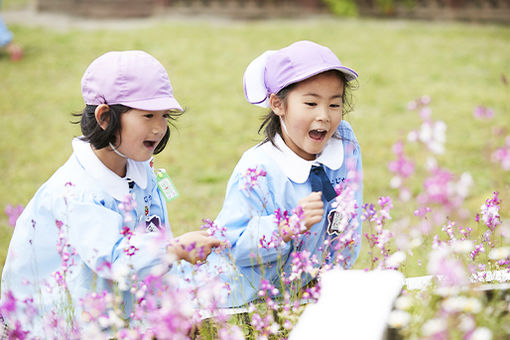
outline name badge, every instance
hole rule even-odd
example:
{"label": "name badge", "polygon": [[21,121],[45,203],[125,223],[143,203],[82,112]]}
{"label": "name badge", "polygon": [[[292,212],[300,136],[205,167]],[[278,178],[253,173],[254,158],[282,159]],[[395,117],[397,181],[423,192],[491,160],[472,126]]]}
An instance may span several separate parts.
{"label": "name badge", "polygon": [[179,196],[179,194],[176,188],[167,173],[165,169],[160,169],[156,172],[157,184],[159,189],[165,198],[165,199],[168,203]]}
{"label": "name badge", "polygon": [[345,227],[345,226],[342,225],[341,220],[341,215],[337,213],[336,213],[335,209],[333,209],[329,212],[328,217],[328,224],[327,233],[330,235],[339,235],[344,231]]}

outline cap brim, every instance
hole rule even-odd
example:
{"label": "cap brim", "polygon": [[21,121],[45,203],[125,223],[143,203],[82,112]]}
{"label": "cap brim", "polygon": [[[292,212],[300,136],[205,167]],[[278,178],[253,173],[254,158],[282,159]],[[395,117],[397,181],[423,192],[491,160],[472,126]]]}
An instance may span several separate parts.
{"label": "cap brim", "polygon": [[147,100],[136,101],[130,102],[126,102],[118,103],[135,109],[149,111],[158,111],[171,110],[175,110],[184,111],[180,105],[175,98],[169,97],[162,97],[160,98],[155,98]]}
{"label": "cap brim", "polygon": [[357,79],[358,77],[358,76],[357,72],[352,69],[351,69],[347,67],[343,66],[335,69],[345,74],[346,75],[346,79],[347,81],[351,81]]}
{"label": "cap brim", "polygon": [[336,70],[344,74],[346,78],[347,82],[349,82],[357,78],[358,74],[354,70],[344,66],[340,66],[336,65],[338,66],[333,66],[319,67],[308,72],[296,75],[285,83],[281,85],[276,92],[277,92],[286,87],[290,85],[307,79],[327,71]]}

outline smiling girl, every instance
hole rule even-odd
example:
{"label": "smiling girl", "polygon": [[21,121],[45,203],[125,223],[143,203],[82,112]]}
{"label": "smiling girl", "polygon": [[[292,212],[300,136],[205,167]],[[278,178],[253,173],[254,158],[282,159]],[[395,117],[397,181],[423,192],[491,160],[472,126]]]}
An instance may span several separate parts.
{"label": "smiling girl", "polygon": [[[82,78],[82,93],[86,106],[82,114],[80,123],[83,136],[72,140],[73,154],[37,192],[17,221],[2,275],[2,300],[9,302],[13,295],[19,303],[17,314],[3,315],[9,327],[16,328],[20,325],[41,338],[50,338],[53,330],[46,315],[58,315],[69,324],[69,330],[83,327],[80,301],[93,292],[120,292],[124,317],[129,318],[135,298],[127,284],[119,284],[133,277],[143,280],[155,267],[169,270],[168,256],[192,262],[205,259],[219,241],[209,236],[206,231],[190,232],[172,239],[168,219],[165,199],[158,187],[157,179],[152,166],[152,155],[162,152],[170,137],[169,120],[173,120],[184,111],[175,98],[166,70],[155,58],[142,51],[107,52],[92,62]],[[23,313],[22,303],[30,303],[32,313]]]}

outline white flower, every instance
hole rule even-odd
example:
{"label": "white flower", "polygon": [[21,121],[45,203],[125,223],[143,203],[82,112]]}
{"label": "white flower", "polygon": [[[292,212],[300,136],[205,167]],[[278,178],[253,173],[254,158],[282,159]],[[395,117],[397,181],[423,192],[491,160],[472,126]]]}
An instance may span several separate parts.
{"label": "white flower", "polygon": [[465,198],[468,194],[469,193],[469,189],[473,184],[474,182],[472,177],[470,173],[469,172],[465,172],[463,173],[462,173],[460,178],[456,185],[456,190],[458,195]]}
{"label": "white flower", "polygon": [[124,264],[119,264],[119,265],[113,267],[113,277],[118,283],[118,285],[119,289],[125,291],[129,289],[128,281],[128,277],[130,272],[128,265]]}
{"label": "white flower", "polygon": [[397,298],[395,302],[395,308],[396,308],[400,310],[407,310],[412,306],[412,302],[413,302],[412,298],[408,296],[401,296]]}
{"label": "white flower", "polygon": [[279,330],[280,327],[278,323],[274,322],[275,323],[272,323],[269,330],[270,330],[271,334],[277,334]]}
{"label": "white flower", "polygon": [[481,303],[478,299],[474,298],[469,298],[461,296],[454,296],[456,297],[451,297],[445,300],[442,305],[445,310],[449,312],[460,312],[473,313],[475,314],[481,311],[482,307]]}
{"label": "white flower", "polygon": [[507,258],[509,255],[510,257],[510,247],[502,247],[498,248],[495,248],[489,252],[489,259],[494,260],[499,260]]}
{"label": "white flower", "polygon": [[399,310],[395,310],[390,313],[388,321],[389,326],[393,328],[401,328],[405,326],[410,322],[411,318],[410,314],[404,311]]}
{"label": "white flower", "polygon": [[460,293],[460,288],[456,286],[448,287],[449,286],[444,286],[442,287],[438,287],[435,291],[436,294],[440,296],[446,297],[447,296],[454,296]]}
{"label": "white flower", "polygon": [[431,319],[425,322],[422,327],[422,332],[424,336],[431,336],[440,332],[446,329],[447,328],[447,324],[445,320],[436,318],[437,319]]}
{"label": "white flower", "polygon": [[399,188],[402,184],[402,179],[398,176],[394,176],[390,181],[390,187],[393,188]]}
{"label": "white flower", "polygon": [[408,135],[407,139],[408,139],[409,142],[414,142],[418,139],[418,135],[416,131],[411,131]]}
{"label": "white flower", "polygon": [[406,188],[402,188],[399,193],[399,198],[404,202],[406,202],[410,200],[411,198],[411,192]]}
{"label": "white flower", "polygon": [[466,254],[471,252],[474,248],[474,244],[472,240],[458,240],[453,243],[453,249],[455,253],[462,254]]}
{"label": "white flower", "polygon": [[411,248],[415,248],[421,246],[423,242],[424,241],[420,238],[422,237],[417,237],[412,239],[410,244]]}
{"label": "white flower", "polygon": [[434,157],[430,156],[426,158],[426,161],[425,168],[430,171],[435,169],[439,166],[437,166],[437,161]]}
{"label": "white flower", "polygon": [[482,304],[481,303],[478,299],[474,298],[469,298],[467,299],[466,299],[463,311],[466,312],[475,314],[480,312],[482,308]]}
{"label": "white flower", "polygon": [[460,319],[459,328],[459,329],[465,333],[470,331],[474,329],[476,325],[473,317],[471,316],[462,315]]}
{"label": "white flower", "polygon": [[488,328],[484,327],[479,327],[474,331],[472,335],[471,340],[491,340],[492,338],[492,333]]}
{"label": "white flower", "polygon": [[432,152],[436,154],[443,154],[445,150],[443,143],[439,142],[434,140],[435,141],[431,141],[427,144],[429,148],[431,151]]}
{"label": "white flower", "polygon": [[448,298],[447,299],[443,301],[442,305],[444,309],[448,312],[459,312],[463,310],[466,303],[466,298],[461,296],[456,296]]}
{"label": "white flower", "polygon": [[406,260],[406,255],[405,253],[401,251],[398,251],[394,253],[387,259],[387,267],[396,268],[403,262]]}
{"label": "white flower", "polygon": [[428,123],[423,123],[421,126],[419,133],[419,136],[418,136],[421,141],[427,144],[432,140],[432,135],[433,131],[432,130],[432,126]]}

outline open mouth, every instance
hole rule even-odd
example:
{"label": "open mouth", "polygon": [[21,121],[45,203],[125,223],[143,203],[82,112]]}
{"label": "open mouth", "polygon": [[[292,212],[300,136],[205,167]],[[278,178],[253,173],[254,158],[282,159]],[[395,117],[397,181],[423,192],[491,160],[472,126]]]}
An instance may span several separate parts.
{"label": "open mouth", "polygon": [[321,141],[324,139],[327,133],[327,131],[322,129],[315,129],[309,131],[309,136],[312,140]]}
{"label": "open mouth", "polygon": [[144,141],[143,143],[147,148],[151,148],[152,149],[156,147],[156,142],[154,141]]}

